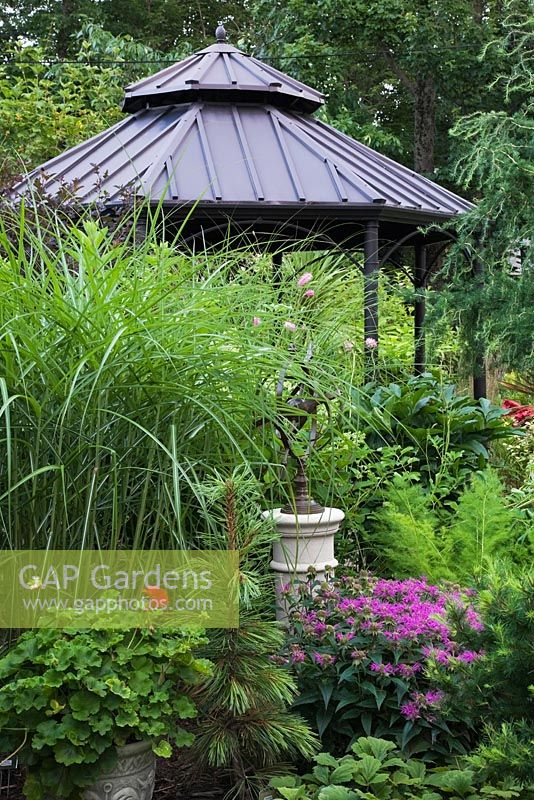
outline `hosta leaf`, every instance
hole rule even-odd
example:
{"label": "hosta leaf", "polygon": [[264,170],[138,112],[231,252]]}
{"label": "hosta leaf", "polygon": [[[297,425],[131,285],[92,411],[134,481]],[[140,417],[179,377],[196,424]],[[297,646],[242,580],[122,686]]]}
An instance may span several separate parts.
{"label": "hosta leaf", "polygon": [[[382,761],[387,755],[391,751],[395,749],[395,743],[371,736],[366,737],[360,737],[352,748],[354,752],[360,755],[371,755]],[[400,765],[403,765],[402,760]]]}
{"label": "hosta leaf", "polygon": [[322,784],[328,784],[330,781],[330,773],[329,769],[325,766],[321,765],[316,765],[313,769],[312,773],[315,780],[316,781]]}
{"label": "hosta leaf", "polygon": [[269,787],[276,788],[285,787],[290,788],[295,787],[297,780],[295,776],[289,775],[291,776],[276,776],[272,778],[269,783]]}
{"label": "hosta leaf", "polygon": [[297,787],[282,787],[278,788],[279,792],[285,800],[306,800],[306,791],[304,786]]}
{"label": "hosta leaf", "polygon": [[442,788],[465,794],[472,786],[474,774],[472,770],[448,770],[441,772],[432,774],[428,776],[426,781],[428,785],[436,786]]}
{"label": "hosta leaf", "polygon": [[333,770],[330,776],[330,780],[335,783],[345,783],[351,780],[353,774],[354,768],[354,764],[348,761],[341,764]]}
{"label": "hosta leaf", "polygon": [[374,777],[378,774],[382,766],[381,761],[373,756],[367,755],[363,755],[357,765],[357,775],[364,783],[369,784]]}

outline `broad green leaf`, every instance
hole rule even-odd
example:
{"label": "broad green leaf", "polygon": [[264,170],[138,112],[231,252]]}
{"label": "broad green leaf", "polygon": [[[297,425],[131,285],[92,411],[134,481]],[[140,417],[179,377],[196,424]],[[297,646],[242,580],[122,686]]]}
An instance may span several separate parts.
{"label": "broad green leaf", "polygon": [[349,790],[345,787],[337,785],[331,785],[326,787],[321,788],[317,796],[318,800],[349,800],[350,796]]}
{"label": "broad green leaf", "polygon": [[173,752],[172,748],[170,744],[167,740],[163,739],[156,743],[152,745],[152,749],[155,754],[161,757],[166,758],[170,758]]}

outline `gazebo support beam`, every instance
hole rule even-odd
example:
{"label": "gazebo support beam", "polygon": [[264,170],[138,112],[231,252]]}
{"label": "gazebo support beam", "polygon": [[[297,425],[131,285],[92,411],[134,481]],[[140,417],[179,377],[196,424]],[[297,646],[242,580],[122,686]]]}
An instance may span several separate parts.
{"label": "gazebo support beam", "polygon": [[425,320],[425,300],[421,292],[425,289],[426,271],[426,258],[427,250],[425,245],[421,241],[415,245],[415,260],[414,283],[415,292],[414,311],[414,374],[419,375],[424,372],[426,363],[424,322]]}
{"label": "gazebo support beam", "polygon": [[279,289],[281,285],[282,276],[281,272],[282,266],[282,252],[275,252],[272,256],[272,271],[273,285]]}
{"label": "gazebo support beam", "polygon": [[[364,242],[364,266],[363,270],[364,278],[364,343],[373,340],[378,344],[378,282],[380,265],[379,264],[379,224],[377,220],[370,220],[365,223]],[[369,373],[370,363],[377,353],[377,348],[365,345],[365,351],[367,355],[367,368]]]}

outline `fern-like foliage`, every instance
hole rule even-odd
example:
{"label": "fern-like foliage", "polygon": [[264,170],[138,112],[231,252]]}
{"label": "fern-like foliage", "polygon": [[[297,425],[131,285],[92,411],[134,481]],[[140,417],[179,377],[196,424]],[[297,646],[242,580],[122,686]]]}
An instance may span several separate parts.
{"label": "fern-like foliage", "polygon": [[434,580],[446,578],[466,584],[472,583],[475,576],[482,574],[492,559],[500,558],[520,566],[530,563],[534,555],[534,523],[524,509],[514,503],[515,495],[508,496],[497,474],[490,469],[476,474],[449,511],[438,514],[434,509],[432,495],[408,476],[397,476],[383,493],[383,504],[374,515],[374,525],[363,537],[374,558],[374,568],[381,573],[400,578],[416,575],[424,575]]}
{"label": "fern-like foliage", "polygon": [[376,570],[398,578],[423,575],[434,578],[447,576],[447,569],[437,537],[438,519],[432,508],[428,495],[419,483],[414,483],[407,475],[397,475],[384,492],[384,501],[382,506],[374,515],[374,524],[371,532],[367,539],[370,548],[376,556]]}
{"label": "fern-like foliage", "polygon": [[511,559],[527,561],[531,548],[533,531],[522,546],[518,544],[518,539],[524,527],[524,522],[520,512],[506,501],[504,494],[504,488],[496,473],[488,469],[483,473],[477,474],[469,487],[460,498],[450,525],[443,533],[443,542],[448,563],[454,565],[455,577],[462,581],[468,580],[472,575],[480,573],[489,557],[506,556]]}

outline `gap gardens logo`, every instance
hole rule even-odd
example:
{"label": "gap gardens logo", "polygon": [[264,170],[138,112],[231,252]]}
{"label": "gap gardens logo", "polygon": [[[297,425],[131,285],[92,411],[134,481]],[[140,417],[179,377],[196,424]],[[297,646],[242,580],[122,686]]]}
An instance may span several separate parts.
{"label": "gap gardens logo", "polygon": [[158,625],[169,627],[197,624],[207,627],[237,627],[239,623],[239,555],[236,551],[0,551],[0,591],[4,599],[0,612],[0,628],[73,627],[120,628]]}

